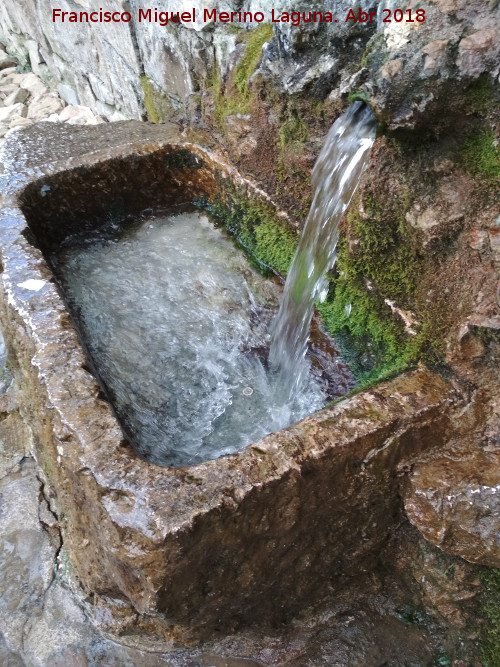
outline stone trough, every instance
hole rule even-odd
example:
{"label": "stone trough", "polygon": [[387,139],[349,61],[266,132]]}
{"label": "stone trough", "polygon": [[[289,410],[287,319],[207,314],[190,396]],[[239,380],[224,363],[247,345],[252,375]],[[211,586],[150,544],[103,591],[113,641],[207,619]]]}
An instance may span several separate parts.
{"label": "stone trough", "polygon": [[325,599],[358,576],[373,569],[402,513],[398,477],[426,449],[439,448],[449,436],[453,409],[461,399],[443,379],[420,368],[325,409],[280,432],[268,436],[236,454],[191,467],[162,468],[143,461],[126,442],[110,406],[90,367],[43,253],[54,249],[72,232],[99,227],[114,204],[131,213],[153,206],[168,206],[224,191],[225,183],[252,191],[252,197],[266,197],[213,151],[180,134],[174,126],[130,122],[91,127],[34,126],[11,135],[4,149],[2,183],[4,206],[0,216],[2,277],[1,314],[11,368],[18,388],[22,415],[32,430],[34,452],[59,518],[64,550],[102,628],[118,635],[146,633],[165,639],[195,640],[253,625],[283,625],[306,606]]}

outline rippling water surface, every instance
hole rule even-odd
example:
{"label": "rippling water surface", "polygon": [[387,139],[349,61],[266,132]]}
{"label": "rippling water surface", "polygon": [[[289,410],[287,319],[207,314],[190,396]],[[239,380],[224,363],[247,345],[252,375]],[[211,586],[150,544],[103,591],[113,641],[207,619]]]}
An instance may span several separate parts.
{"label": "rippling water surface", "polygon": [[140,453],[151,461],[163,465],[189,465],[234,452],[265,435],[289,425],[325,405],[326,396],[318,373],[312,373],[292,402],[283,402],[277,389],[278,378],[266,370],[270,322],[276,311],[281,289],[256,273],[222,230],[216,229],[206,215],[191,213],[169,217],[150,218],[117,240],[97,240],[78,243],[65,250],[58,260],[65,294],[73,312],[78,314],[79,324],[95,366],[110,396],[125,431]]}

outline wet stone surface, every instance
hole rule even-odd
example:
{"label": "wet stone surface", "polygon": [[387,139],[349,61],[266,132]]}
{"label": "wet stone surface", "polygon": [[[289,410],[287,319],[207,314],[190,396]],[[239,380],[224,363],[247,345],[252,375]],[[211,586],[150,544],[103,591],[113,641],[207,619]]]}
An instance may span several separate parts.
{"label": "wet stone surface", "polygon": [[15,409],[15,388],[11,388],[8,395],[0,396],[3,418],[0,422],[0,438],[3,455],[0,459],[0,665],[7,667],[88,667],[253,667],[268,665],[282,666],[376,664],[424,666],[431,664],[432,641],[423,630],[408,627],[397,616],[397,602],[379,594],[379,585],[369,581],[370,598],[365,600],[365,586],[353,587],[348,594],[341,595],[328,612],[310,613],[283,632],[241,633],[190,649],[173,646],[146,650],[119,644],[103,636],[91,622],[88,607],[74,589],[75,584],[67,553],[61,545],[57,518],[50,509],[51,498],[40,477],[41,473],[34,459],[29,455],[30,435]]}
{"label": "wet stone surface", "polygon": [[0,483],[0,665],[7,667],[61,667],[65,666],[140,667],[255,667],[260,665],[293,666],[347,665],[358,664],[373,665],[383,663],[392,667],[411,665],[415,667],[430,665],[433,651],[424,631],[409,627],[399,620],[396,613],[396,603],[377,593],[377,586],[369,583],[371,594],[368,604],[360,588],[340,596],[337,603],[326,613],[309,615],[283,632],[245,633],[224,638],[189,650],[174,646],[147,650],[121,645],[103,636],[92,624],[86,606],[71,588],[73,584],[67,554],[60,547],[56,519],[48,509],[35,461],[17,448],[24,438],[8,442],[14,463],[2,467]]}

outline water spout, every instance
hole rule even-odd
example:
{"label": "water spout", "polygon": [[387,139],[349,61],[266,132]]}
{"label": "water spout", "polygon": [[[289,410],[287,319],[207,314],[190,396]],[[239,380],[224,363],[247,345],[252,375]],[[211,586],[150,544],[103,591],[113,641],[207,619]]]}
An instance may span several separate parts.
{"label": "water spout", "polygon": [[296,394],[309,370],[309,364],[305,357],[314,305],[326,295],[327,284],[326,273],[335,265],[340,222],[356,190],[368,163],[369,154],[376,136],[376,120],[370,109],[363,102],[355,102],[333,125],[326,138],[324,146],[315,164],[311,178],[314,188],[314,196],[301,239],[289,271],[280,307],[272,328],[272,340],[270,352],[270,364],[279,374],[279,386],[285,400],[290,400]]}

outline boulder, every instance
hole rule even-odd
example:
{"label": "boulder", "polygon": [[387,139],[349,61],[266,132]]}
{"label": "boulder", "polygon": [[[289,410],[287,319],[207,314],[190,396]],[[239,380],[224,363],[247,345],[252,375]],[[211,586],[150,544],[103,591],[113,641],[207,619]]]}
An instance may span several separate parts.
{"label": "boulder", "polygon": [[0,122],[4,122],[9,121],[13,118],[17,116],[21,117],[25,117],[28,111],[25,105],[21,103],[17,103],[12,105],[4,107],[0,107]]}
{"label": "boulder", "polygon": [[41,120],[48,117],[51,114],[60,112],[64,106],[64,104],[56,94],[50,93],[32,101],[29,107],[28,114],[28,119]]}
{"label": "boulder", "polygon": [[94,115],[94,114],[88,107],[80,106],[75,106],[67,105],[61,112],[57,118],[61,121],[76,125],[95,125],[103,121]]}
{"label": "boulder", "polygon": [[499,532],[500,502],[500,444],[482,449],[480,442],[471,441],[470,446],[472,451],[461,460],[455,460],[449,453],[433,460],[415,465],[407,480],[403,497],[405,509],[410,522],[415,525],[426,539],[447,552],[471,562],[500,568],[500,536]]}
{"label": "boulder", "polygon": [[29,93],[26,89],[19,88],[14,91],[7,96],[4,101],[4,106],[10,106],[19,103],[25,103],[29,96]]}
{"label": "boulder", "polygon": [[29,91],[34,98],[44,95],[48,92],[48,88],[43,83],[38,76],[32,73],[21,75],[19,82],[20,87]]}

